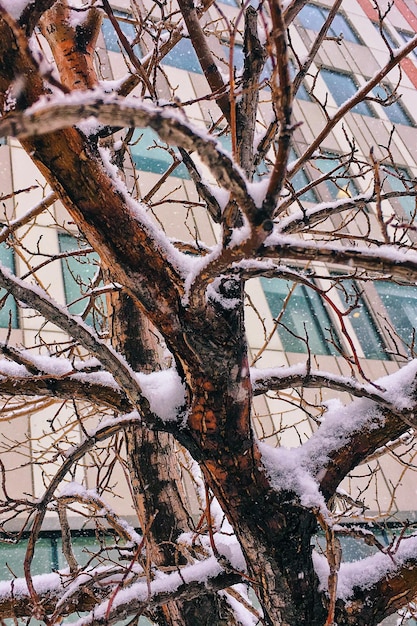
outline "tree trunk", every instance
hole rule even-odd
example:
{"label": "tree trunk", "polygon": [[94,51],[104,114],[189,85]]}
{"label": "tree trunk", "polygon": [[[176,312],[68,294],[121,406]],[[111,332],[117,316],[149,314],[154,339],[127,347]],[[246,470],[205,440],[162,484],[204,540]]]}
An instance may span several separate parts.
{"label": "tree trunk", "polygon": [[[182,533],[193,533],[194,527],[187,511],[186,499],[174,447],[175,443],[172,435],[135,426],[127,429],[125,435],[127,461],[136,512],[152,562],[161,567],[172,567],[186,564],[185,556],[178,551],[177,540]],[[123,354],[133,368],[145,372],[158,371],[161,361],[155,332],[133,301],[128,295],[122,293],[111,296],[111,333],[113,345]],[[148,615],[160,626],[232,626],[236,623],[233,613],[224,598],[214,593],[208,593],[203,596],[189,600],[172,601]]]}

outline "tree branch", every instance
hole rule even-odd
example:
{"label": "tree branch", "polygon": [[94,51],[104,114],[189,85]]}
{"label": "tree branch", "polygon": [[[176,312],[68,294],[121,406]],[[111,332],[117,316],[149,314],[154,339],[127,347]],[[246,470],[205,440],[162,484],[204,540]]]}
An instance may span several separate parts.
{"label": "tree branch", "polygon": [[257,250],[257,256],[267,258],[301,262],[312,261],[322,261],[332,265],[344,265],[350,268],[361,268],[380,275],[383,280],[389,279],[402,281],[407,283],[417,279],[417,253],[406,247],[404,251],[393,245],[370,248],[362,247],[344,247],[327,244],[319,245],[313,242],[300,240],[290,236],[273,235]]}

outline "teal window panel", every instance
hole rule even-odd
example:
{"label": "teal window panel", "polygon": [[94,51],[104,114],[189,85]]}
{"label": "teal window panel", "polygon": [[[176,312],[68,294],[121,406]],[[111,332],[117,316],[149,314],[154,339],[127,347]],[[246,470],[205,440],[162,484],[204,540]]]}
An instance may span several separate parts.
{"label": "teal window panel", "polygon": [[347,316],[352,326],[365,358],[369,359],[388,360],[389,356],[386,351],[383,340],[366,303],[362,296],[357,284],[352,280],[344,279],[339,288],[339,294],[343,303],[349,311]]}
{"label": "teal window panel", "polygon": [[319,355],[335,355],[339,354],[338,348],[340,348],[336,333],[322,300],[317,292],[302,285],[297,285],[293,290],[283,311],[285,301],[292,288],[292,283],[283,279],[271,279],[261,278],[261,282],[273,319],[280,317],[280,322],[277,330],[285,352],[307,353],[307,340],[311,353]]}
{"label": "teal window panel", "polygon": [[[11,295],[7,295],[7,291],[4,289],[0,289],[0,327],[8,328],[10,323],[12,328],[18,328],[19,325],[18,320],[18,311],[15,299]],[[13,249],[5,243],[0,243],[0,261],[3,265],[14,273],[15,272],[14,255]]]}
{"label": "teal window panel", "polygon": [[333,153],[328,152],[323,154],[323,157],[316,158],[314,161],[314,165],[324,174],[331,173],[331,177],[326,180],[325,183],[328,191],[332,198],[336,200],[345,197],[354,196],[358,194],[359,192],[358,188],[347,170],[346,166],[342,164],[338,167],[337,166],[339,156]]}
{"label": "teal window panel", "polygon": [[[84,311],[88,302],[88,296],[84,297],[90,289],[93,280],[97,273],[99,257],[96,253],[91,252],[86,255],[80,256],[69,256],[62,259],[61,263],[64,286],[65,296],[69,312],[74,315],[81,315]],[[65,233],[59,233],[58,237],[60,252],[62,253],[80,250],[88,246],[86,243],[80,242],[77,238]],[[105,299],[103,295],[96,298],[96,306],[105,313],[106,308]],[[94,314],[90,311],[85,320],[87,324],[94,326],[95,318]]]}
{"label": "teal window panel", "polygon": [[[381,179],[384,192],[385,191],[396,191],[403,192],[408,190],[412,191],[416,191],[417,181],[411,175],[407,169],[399,166],[395,167],[385,165],[384,169],[388,171],[381,172]],[[416,210],[416,197],[412,196],[405,196],[397,198],[407,217],[410,219],[414,218]]]}
{"label": "teal window panel", "polygon": [[202,74],[203,72],[196,53],[191,43],[190,39],[183,38],[166,54],[162,60],[162,64],[163,64],[185,70],[189,72]]}
{"label": "teal window panel", "polygon": [[[410,126],[414,126],[415,124],[399,100],[398,100],[387,106],[384,106],[384,110],[389,120],[394,124],[400,124]],[[388,86],[384,85],[385,86],[379,85],[373,90],[373,94],[378,98],[384,101],[389,97],[392,92]]]}
{"label": "teal window panel", "polygon": [[[322,69],[320,72],[331,94],[336,103],[339,107],[356,94],[358,87],[352,76],[348,74],[329,69]],[[370,106],[365,102],[362,101],[355,105],[351,110],[352,112],[363,115],[375,117],[374,113]]]}
{"label": "teal window panel", "polygon": [[[299,170],[295,175],[291,176],[290,181],[295,191],[297,191],[307,186],[310,182],[309,178],[306,173],[305,168]],[[318,197],[316,192],[313,188],[304,193],[298,198],[303,201],[314,203],[318,202]],[[294,161],[298,158],[293,148],[291,148],[289,158],[289,162]]]}
{"label": "teal window panel", "polygon": [[[111,22],[108,18],[104,18],[102,24],[102,32],[107,50],[115,52],[121,52],[123,48],[120,42],[117,34]],[[133,43],[137,38],[137,34],[132,15],[119,11],[113,10],[113,14],[118,20],[121,30],[126,37],[129,43]],[[139,44],[136,43],[133,47],[133,50],[138,57],[142,56],[141,50]]]}
{"label": "teal window panel", "polygon": [[[317,32],[321,29],[329,14],[329,9],[313,4],[306,4],[298,14],[297,18],[299,22],[303,27]],[[342,36],[344,40],[351,42],[362,44],[362,42],[357,34],[344,15],[337,13],[333,19],[332,23],[328,31],[328,35],[334,37]]]}
{"label": "teal window panel", "polygon": [[[303,82],[302,82],[299,87],[296,93],[295,94],[295,98],[306,101],[312,101],[312,99],[307,90]],[[293,80],[296,74],[296,69],[294,63],[290,59],[290,64],[289,62],[290,68],[291,77]]]}
{"label": "teal window panel", "polygon": [[[132,160],[137,170],[159,174],[165,173],[173,163],[173,157],[166,149],[166,144],[162,142],[156,132],[148,128],[135,130],[134,134],[131,141],[130,150]],[[189,179],[188,170],[184,164],[180,163],[175,169],[171,175],[183,179]],[[178,149],[172,148],[175,153],[180,159]]]}
{"label": "teal window panel", "polygon": [[412,286],[405,286],[386,281],[376,281],[374,284],[378,294],[389,316],[387,327],[391,324],[400,339],[406,346],[410,346],[413,341],[417,328],[417,288]]}

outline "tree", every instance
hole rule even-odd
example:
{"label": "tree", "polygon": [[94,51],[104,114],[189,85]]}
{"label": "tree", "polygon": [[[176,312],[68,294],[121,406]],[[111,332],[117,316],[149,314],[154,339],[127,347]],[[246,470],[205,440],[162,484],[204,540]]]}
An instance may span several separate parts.
{"label": "tree", "polygon": [[[417,39],[394,50],[384,34],[385,13],[377,15],[388,53],[386,65],[334,111],[315,94],[312,66],[342,1],[336,1],[302,62],[287,31],[306,1],[274,2],[243,8],[233,26],[217,6],[218,21],[207,17],[211,4],[178,0],[178,5],[131,2],[138,40],[147,51],[140,60],[107,1],[80,3],[46,0],[17,2],[0,3],[0,87],[2,112],[0,135],[17,138],[52,190],[23,216],[5,221],[1,235],[29,266],[20,278],[2,266],[0,285],[21,306],[62,331],[60,344],[40,327],[33,350],[12,345],[11,328],[2,346],[0,392],[5,399],[3,415],[12,422],[28,411],[34,416],[52,400],[74,408],[72,423],[54,416],[42,452],[32,452],[32,461],[42,469],[44,493],[17,497],[3,466],[2,530],[5,539],[17,541],[30,530],[24,566],[25,581],[11,579],[0,587],[1,618],[36,617],[50,626],[69,614],[81,613],[78,624],[110,624],[144,615],[160,625],[257,623],[257,612],[245,595],[249,585],[262,605],[261,624],[372,625],[413,601],[417,588],[416,537],[405,528],[387,549],[367,529],[339,525],[341,516],[361,504],[339,490],[340,483],[355,469],[390,450],[405,462],[413,457],[416,361],[411,360],[393,326],[386,327],[400,371],[374,382],[364,370],[346,317],[361,304],[361,288],[352,295],[347,286],[381,280],[401,285],[416,284],[413,214],[402,222],[384,210],[387,199],[416,197],[415,183],[396,167],[391,152],[394,131],[364,159],[359,158],[354,137],[344,131],[350,148],[341,158],[321,153],[329,167],[300,187],[294,177],[306,167],[318,168],[318,154],[326,139],[360,103],[376,102],[388,107],[398,101],[403,66]],[[345,376],[316,369],[309,331],[300,339],[287,324],[289,335],[306,345],[306,361],[297,367],[250,368],[245,330],[245,283],[260,277],[284,279],[311,292],[337,315],[346,348],[332,334],[328,343],[348,369]],[[254,435],[252,399],[275,393],[292,407],[298,396],[288,389],[298,389],[299,409],[317,423],[313,433],[296,448],[271,448]],[[195,198],[180,198],[181,206],[199,211],[219,229],[218,244],[208,245],[194,234],[186,241],[167,237],[157,211],[169,173],[185,165],[196,190]],[[90,285],[83,319],[48,296],[47,281],[39,279],[42,268],[63,259],[83,258],[93,250],[99,258],[99,272]],[[139,135],[133,129],[150,129],[158,135],[173,163],[146,197],[138,193],[127,154]],[[183,36],[189,37],[207,82],[204,92],[189,102],[180,102],[161,67],[164,57]],[[34,221],[58,199],[88,245],[49,256],[39,242],[27,243]],[[100,538],[104,521],[114,534],[111,555],[102,542],[97,549],[101,566],[79,564],[72,546],[67,512],[75,510],[95,522]],[[292,114],[294,96],[309,73],[311,94],[323,111],[322,129],[298,157],[290,162],[290,150],[298,129]],[[50,510],[58,512],[68,570],[37,578],[32,572],[38,538]],[[103,14],[113,26],[128,60],[129,74],[117,83],[101,80],[95,52]],[[118,463],[128,478],[139,531],[132,528],[105,500],[115,489],[111,473]],[[353,564],[341,563],[341,535],[378,547],[376,555]],[[217,116],[208,130],[189,122],[188,111],[198,99],[215,102]],[[329,404],[322,421],[323,406],[310,407],[306,389],[349,393],[347,404]],[[181,469],[192,475],[204,513],[196,525],[182,485]],[[339,200],[310,204],[305,194],[326,181],[338,186]],[[244,34],[242,74],[234,72],[232,50],[240,28]],[[213,51],[213,38],[227,36],[230,45],[224,66]],[[78,476],[96,466],[97,489],[85,489]],[[390,92],[374,91],[395,73],[397,87]],[[293,286],[274,322],[284,325]],[[365,194],[355,191],[354,177],[372,180]],[[327,274],[328,288],[317,286],[323,264],[334,272]],[[45,40],[54,54],[55,69],[44,61]],[[313,541],[320,530],[326,539],[321,554]],[[222,132],[231,138],[230,153],[220,146]],[[9,525],[22,519],[21,532],[13,536]],[[398,182],[390,192],[383,184],[389,176]],[[163,193],[165,207],[178,201]],[[349,304],[340,308],[341,293]]]}

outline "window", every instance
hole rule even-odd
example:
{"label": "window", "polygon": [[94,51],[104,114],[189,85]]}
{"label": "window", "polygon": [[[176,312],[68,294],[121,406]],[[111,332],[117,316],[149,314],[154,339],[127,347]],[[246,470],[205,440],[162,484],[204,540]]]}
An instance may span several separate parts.
{"label": "window", "polygon": [[374,283],[378,294],[387,311],[389,318],[386,323],[382,322],[382,325],[386,327],[392,335],[392,330],[390,324],[399,337],[406,346],[410,346],[414,340],[414,335],[417,325],[417,287],[398,285],[394,283],[383,281]]}
{"label": "window", "polygon": [[346,197],[351,197],[357,195],[359,191],[345,164],[340,164],[340,156],[329,152],[320,157],[315,159],[314,164],[322,174],[328,173],[329,177],[325,182],[329,194],[334,200]]}
{"label": "window", "polygon": [[[329,14],[329,9],[312,4],[306,4],[297,15],[298,19],[300,23],[304,28],[313,30],[317,32],[321,29]],[[358,36],[345,17],[341,14],[337,12],[328,30],[328,35],[334,37],[341,37],[347,41],[357,43],[362,43]]]}
{"label": "window", "polygon": [[[308,177],[304,168],[301,168],[295,175],[291,176],[290,181],[293,188],[298,191],[308,185],[310,181]],[[312,188],[300,196],[299,195],[299,199],[306,202],[311,202],[313,203],[318,202],[317,192]],[[297,160],[297,156],[294,149],[291,148],[289,156],[289,162]]]}
{"label": "window", "polygon": [[[407,43],[412,39],[414,38],[415,34],[416,33],[410,33],[410,32],[399,29],[398,28],[398,32],[401,37],[405,43]],[[417,52],[415,48],[412,53],[411,53],[414,58],[417,59]],[[399,47],[398,45],[395,47]]]}
{"label": "window", "polygon": [[197,56],[190,40],[185,38],[183,38],[166,54],[162,60],[163,64],[185,70],[189,72],[199,73],[203,73]]}
{"label": "window", "polygon": [[[410,172],[405,168],[397,166],[392,166],[384,165],[383,170],[380,174],[382,186],[384,192],[391,191],[405,192],[408,190],[416,191],[416,180],[412,178]],[[415,217],[416,209],[416,197],[405,195],[407,196],[399,197],[395,200],[401,205],[408,219],[411,219]]]}
{"label": "window", "polygon": [[[333,98],[338,106],[340,106],[355,95],[358,89],[358,87],[355,81],[351,75],[333,70],[327,69],[322,69],[321,74],[327,85]],[[366,102],[360,102],[351,109],[352,112],[369,116],[375,116],[372,110]]]}
{"label": "window", "polygon": [[[394,96],[394,101],[390,104],[388,106],[383,104],[384,110],[389,120],[394,124],[401,124],[411,126],[415,125],[399,100],[395,100]],[[388,99],[388,102],[392,92],[388,85],[379,85],[373,89],[373,94],[383,102]]]}
{"label": "window", "polygon": [[[104,18],[102,25],[102,32],[107,50],[115,52],[119,52],[123,49],[116,32],[112,24],[108,18]],[[133,43],[137,37],[136,29],[131,15],[119,11],[113,10],[114,16],[118,18],[118,22],[122,32],[126,37],[129,43]],[[133,47],[134,52],[138,57],[141,56],[141,51],[139,45],[135,44]]]}
{"label": "window", "polygon": [[[298,99],[306,101],[311,101],[312,99],[309,94],[304,84],[305,83],[301,83],[296,93],[295,92],[295,97]],[[290,59],[290,69],[291,77],[293,80],[297,72],[294,63]]]}
{"label": "window", "polygon": [[[79,315],[83,314],[88,304],[88,297],[84,297],[88,292],[97,273],[98,265],[97,266],[98,256],[96,253],[89,253],[85,255],[79,255],[69,256],[65,258],[61,262],[64,285],[65,297],[70,313],[74,315]],[[69,252],[81,250],[87,246],[74,237],[65,233],[60,233],[58,236],[60,252]],[[95,299],[95,309],[105,310],[105,302],[104,297],[99,297]],[[93,326],[96,317],[93,311],[89,313],[85,319],[86,323]]]}
{"label": "window", "polygon": [[[391,48],[392,49],[398,48],[398,44],[393,38],[390,32],[385,25],[382,25],[382,32],[387,42]],[[373,25],[380,35],[381,34],[380,25],[378,22],[373,22]]]}
{"label": "window", "polygon": [[375,324],[368,307],[362,296],[357,284],[353,280],[343,279],[337,289],[343,303],[348,311],[347,318],[350,322],[363,352],[364,357],[368,359],[374,359],[385,360],[389,358],[384,346],[381,336]]}
{"label": "window", "polygon": [[[144,129],[139,129],[135,130],[131,143],[130,152],[136,169],[147,172],[152,172],[158,174],[163,174],[172,164],[174,159],[173,154],[179,156],[177,149],[171,148],[167,152],[167,145],[163,143],[155,132],[148,128]],[[171,175],[185,179],[189,178],[188,171],[183,163],[180,163],[175,169]]]}
{"label": "window", "polygon": [[[307,344],[312,354],[323,355],[334,355],[339,354],[334,344],[338,345],[335,332],[327,312],[321,299],[317,292],[302,285],[294,286],[291,282],[281,279],[270,279],[260,278],[271,313],[274,318],[280,317],[280,322],[278,326],[278,333],[285,351],[299,353],[307,353]],[[283,311],[285,299],[289,298]]]}
{"label": "window", "polygon": [[[10,323],[12,328],[18,328],[18,319],[17,306],[15,300],[11,295],[7,295],[7,291],[4,289],[0,289],[0,327],[8,328]],[[14,272],[15,272],[14,257],[13,249],[4,243],[0,244],[0,261],[2,265]]]}

